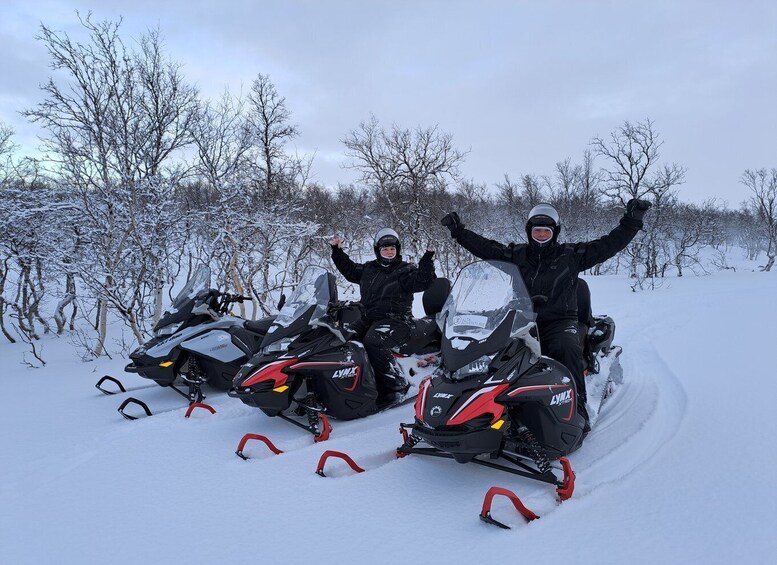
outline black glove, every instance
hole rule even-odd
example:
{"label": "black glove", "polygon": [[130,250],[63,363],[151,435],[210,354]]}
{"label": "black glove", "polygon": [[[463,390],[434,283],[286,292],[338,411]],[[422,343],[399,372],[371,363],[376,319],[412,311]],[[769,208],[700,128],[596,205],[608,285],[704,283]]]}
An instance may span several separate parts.
{"label": "black glove", "polygon": [[435,252],[431,250],[427,250],[423,255],[420,260],[421,261],[432,261]]}
{"label": "black glove", "polygon": [[441,220],[441,224],[449,229],[452,237],[457,237],[461,232],[464,229],[465,225],[460,219],[456,211],[446,214]]}
{"label": "black glove", "polygon": [[653,205],[650,201],[639,199],[630,199],[627,204],[625,216],[640,222],[642,221],[645,214]]}

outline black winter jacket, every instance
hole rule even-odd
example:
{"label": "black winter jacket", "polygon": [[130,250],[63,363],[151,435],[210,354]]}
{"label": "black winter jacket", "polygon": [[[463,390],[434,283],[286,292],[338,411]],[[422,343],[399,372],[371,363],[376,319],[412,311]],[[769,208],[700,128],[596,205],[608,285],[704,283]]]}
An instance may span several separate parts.
{"label": "black winter jacket", "polygon": [[418,267],[402,260],[400,255],[389,266],[382,266],[377,259],[361,264],[353,262],[341,248],[332,246],[332,258],[337,268],[347,281],[360,285],[361,302],[365,309],[367,320],[374,321],[386,318],[408,319],[412,316],[413,293],[426,290],[436,278],[432,257],[434,252],[426,252],[419,262]]}
{"label": "black winter jacket", "polygon": [[607,235],[593,241],[576,243],[555,243],[542,247],[536,244],[511,243],[506,245],[485,238],[467,229],[462,229],[455,239],[462,246],[481,259],[511,261],[518,266],[531,297],[541,295],[548,298],[546,303],[534,305],[538,323],[562,320],[577,320],[577,286],[579,273],[607,260],[625,248],[642,226],[643,222],[624,216],[617,227]]}

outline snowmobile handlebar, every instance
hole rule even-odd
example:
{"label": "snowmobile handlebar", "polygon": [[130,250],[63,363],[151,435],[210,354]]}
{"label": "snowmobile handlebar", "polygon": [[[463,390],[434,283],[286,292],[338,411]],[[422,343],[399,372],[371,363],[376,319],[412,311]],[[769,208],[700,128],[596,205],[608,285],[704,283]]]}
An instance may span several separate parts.
{"label": "snowmobile handlebar", "polygon": [[250,300],[250,297],[246,297],[241,295],[235,294],[224,293],[224,298],[226,302],[236,302],[241,303],[247,300]]}

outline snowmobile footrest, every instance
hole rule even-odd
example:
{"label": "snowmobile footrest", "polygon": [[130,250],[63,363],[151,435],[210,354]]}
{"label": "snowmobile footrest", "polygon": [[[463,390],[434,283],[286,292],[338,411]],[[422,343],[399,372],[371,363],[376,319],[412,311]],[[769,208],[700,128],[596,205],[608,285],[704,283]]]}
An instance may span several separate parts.
{"label": "snowmobile footrest", "polygon": [[342,459],[349,465],[351,469],[358,473],[364,472],[364,469],[357,465],[350,456],[342,452],[327,450],[322,455],[317,465],[316,473],[323,477],[327,477],[324,473],[324,468],[326,460],[331,457],[334,457]]}
{"label": "snowmobile footrest", "polygon": [[284,452],[276,447],[270,439],[263,435],[248,433],[242,437],[235,454],[244,460],[248,460],[250,458],[243,454],[243,450],[247,442],[252,439],[261,441],[275,454],[281,454]]}
{"label": "snowmobile footrest", "polygon": [[482,521],[499,527],[505,529],[511,529],[510,527],[494,519],[490,513],[492,501],[495,496],[500,495],[507,497],[512,503],[517,511],[529,522],[540,517],[526,507],[515,493],[501,487],[493,486],[488,491],[485,496],[481,512],[479,517]]}
{"label": "snowmobile footrest", "polygon": [[561,457],[559,460],[562,466],[564,473],[563,485],[556,488],[559,499],[562,501],[569,499],[573,495],[575,484],[575,474],[572,469],[570,462],[566,457]]}
{"label": "snowmobile footrest", "polygon": [[143,402],[135,398],[129,397],[123,402],[118,409],[119,413],[125,418],[129,420],[134,420],[139,419],[135,416],[133,416],[124,412],[124,409],[130,404],[136,404],[142,408],[145,412],[147,416],[152,416],[152,413],[147,405]]}
{"label": "snowmobile footrest", "polygon": [[194,409],[198,408],[202,408],[208,410],[211,414],[215,414],[216,410],[211,406],[207,404],[199,402],[195,402],[190,404],[185,414],[185,418],[189,418]]}
{"label": "snowmobile footrest", "polygon": [[96,388],[106,395],[110,395],[117,394],[117,391],[110,391],[101,387],[102,383],[109,381],[114,383],[118,387],[120,392],[124,393],[128,391],[119,380],[109,375],[105,375],[95,384]]}

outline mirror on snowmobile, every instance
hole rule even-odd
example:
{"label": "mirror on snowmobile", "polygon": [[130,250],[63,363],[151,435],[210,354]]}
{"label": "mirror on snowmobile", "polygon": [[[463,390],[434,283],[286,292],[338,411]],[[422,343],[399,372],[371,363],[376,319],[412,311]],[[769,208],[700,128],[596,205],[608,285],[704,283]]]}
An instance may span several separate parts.
{"label": "mirror on snowmobile", "polygon": [[282,293],[278,303],[277,308],[279,310],[281,310],[285,304],[287,298],[285,293]]}

